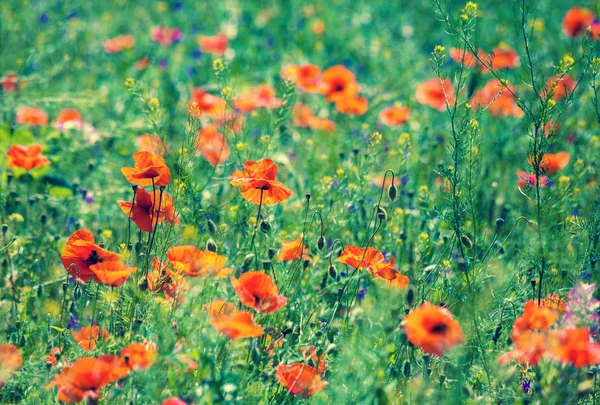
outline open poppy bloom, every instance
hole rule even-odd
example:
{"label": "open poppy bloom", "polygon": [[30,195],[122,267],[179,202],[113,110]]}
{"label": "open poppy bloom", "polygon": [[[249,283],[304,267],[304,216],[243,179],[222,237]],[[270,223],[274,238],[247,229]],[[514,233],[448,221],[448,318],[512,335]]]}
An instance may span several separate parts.
{"label": "open poppy bloom", "polygon": [[275,312],[284,306],[287,302],[287,298],[282,296],[278,295],[278,290],[272,279],[264,272],[252,271],[241,275],[239,279],[231,278],[232,285],[242,304],[248,307],[252,308],[261,313],[270,313]]}
{"label": "open poppy bloom", "polygon": [[104,48],[105,52],[110,53],[119,53],[124,50],[133,48],[135,45],[135,39],[133,35],[127,34],[129,35],[120,35],[116,37],[108,39],[104,42]]}
{"label": "open poppy bloom", "polygon": [[53,122],[53,126],[56,127],[62,126],[66,123],[73,121],[79,122],[82,121],[82,116],[79,110],[72,108],[67,108],[60,111],[58,116]]}
{"label": "open poppy bloom", "polygon": [[197,277],[201,275],[212,275],[218,278],[224,278],[234,271],[229,268],[224,268],[227,258],[214,252],[200,250],[193,246],[187,245],[170,248],[167,252],[169,262],[175,271],[190,277]]}
{"label": "open poppy bloom", "polygon": [[118,287],[124,284],[130,275],[137,271],[137,268],[131,268],[119,261],[108,261],[90,265],[89,267],[93,274],[96,281],[107,286],[114,287]]}
{"label": "open poppy bloom", "polygon": [[423,105],[427,105],[439,111],[446,111],[446,103],[453,104],[455,100],[455,92],[450,79],[445,79],[442,83],[439,78],[432,78],[419,85],[416,91],[416,98],[419,103]]}
{"label": "open poppy bloom", "polygon": [[22,363],[22,357],[19,348],[13,345],[7,344],[2,344],[0,347],[0,390],[5,386],[7,380],[21,367]]}
{"label": "open poppy bloom", "polygon": [[361,97],[353,96],[354,97],[339,98],[336,102],[336,108],[340,113],[348,115],[363,115],[367,112],[368,108],[368,101],[365,97]]}
{"label": "open poppy bloom", "polygon": [[152,153],[143,151],[132,154],[135,163],[134,168],[124,167],[120,170],[130,183],[143,187],[154,185],[155,186],[162,187],[167,186],[171,178],[171,173],[163,158]]}
{"label": "open poppy bloom", "polygon": [[195,118],[200,118],[201,114],[205,114],[212,118],[218,118],[224,116],[226,111],[226,101],[219,97],[210,94],[200,87],[192,89],[191,99],[188,103],[188,111],[189,115]]}
{"label": "open poppy bloom", "polygon": [[294,64],[283,67],[280,74],[283,79],[291,81],[297,85],[299,89],[307,93],[315,93],[319,91],[319,81],[321,70],[318,66],[311,64],[304,64],[299,66]]}
{"label": "open poppy bloom", "polygon": [[[150,233],[153,229],[153,225],[166,221],[171,224],[175,224],[179,223],[179,219],[175,215],[172,197],[164,191],[161,198],[161,194],[158,189],[153,193],[148,193],[142,188],[136,189],[136,196],[132,206],[132,201],[118,201],[119,206],[124,213],[131,217],[140,230]],[[159,205],[160,200],[160,212],[158,211]]]}
{"label": "open poppy bloom", "polygon": [[219,33],[216,35],[212,36],[198,35],[197,41],[201,51],[210,53],[218,56],[222,56],[226,51],[229,44],[227,35],[224,33]]}
{"label": "open poppy bloom", "polygon": [[242,113],[249,113],[258,108],[274,109],[282,106],[282,99],[275,97],[275,91],[269,84],[262,84],[250,89],[238,97],[235,98],[233,102],[236,110]]}
{"label": "open poppy bloom", "polygon": [[13,143],[7,152],[8,160],[8,166],[11,168],[20,168],[28,171],[40,167],[50,164],[50,160],[41,154],[42,152],[42,147],[37,144],[33,144],[26,146],[14,144]]}
{"label": "open poppy bloom", "polygon": [[72,331],[72,334],[75,340],[84,351],[90,351],[94,349],[97,345],[98,340],[106,341],[110,336],[109,332],[97,326],[86,326],[77,331]]}
{"label": "open poppy bloom", "polygon": [[63,265],[72,277],[80,284],[87,283],[94,274],[90,268],[91,265],[106,262],[117,261],[121,258],[118,254],[110,252],[102,248],[95,243],[93,235],[89,230],[81,229],[72,234],[67,241],[63,249],[61,257]]}
{"label": "open poppy bloom", "polygon": [[538,305],[535,301],[530,300],[525,303],[523,314],[515,320],[511,333],[511,337],[513,340],[521,334],[527,331],[545,331],[558,320],[559,313],[550,307]]}
{"label": "open poppy bloom", "polygon": [[450,48],[449,53],[450,57],[456,62],[460,64],[464,64],[465,67],[471,68],[475,66],[477,62],[477,60],[474,54],[468,51],[464,51],[463,49],[457,48]]}
{"label": "open poppy bloom", "polygon": [[236,311],[226,314],[223,313],[209,320],[212,327],[220,333],[234,340],[242,338],[249,338],[262,336],[264,332],[263,328],[254,323],[252,313],[245,311]]}
{"label": "open poppy bloom", "polygon": [[570,156],[568,152],[563,151],[555,154],[549,153],[544,154],[540,163],[540,169],[544,170],[547,174],[554,174],[560,170],[564,169],[568,164],[570,160]]}
{"label": "open poppy bloom", "polygon": [[146,151],[160,156],[165,155],[166,149],[161,139],[158,135],[144,134],[137,138],[136,143],[140,151]]}
{"label": "open poppy bloom", "polygon": [[8,93],[13,92],[17,89],[18,83],[18,77],[16,73],[12,72],[6,74],[2,79],[0,79],[2,83],[2,88],[4,92]]}
{"label": "open poppy bloom", "polygon": [[218,299],[204,305],[203,304],[203,309],[208,313],[211,318],[215,318],[221,315],[225,315],[230,314],[235,311],[235,306],[232,302],[227,302],[223,299]]}
{"label": "open poppy bloom", "polygon": [[199,151],[201,151],[205,159],[213,166],[221,165],[230,155],[230,150],[226,139],[223,134],[220,133],[214,125],[204,125],[198,132],[198,136],[196,146]]}
{"label": "open poppy bloom", "polygon": [[575,38],[584,33],[593,22],[595,17],[593,12],[589,9],[577,7],[572,7],[565,15],[562,25],[563,33],[570,38]]}
{"label": "open poppy bloom", "polygon": [[376,263],[380,263],[385,260],[383,254],[379,251],[373,248],[369,247],[366,249],[350,245],[347,245],[337,259],[338,262],[344,263],[354,268],[362,269],[367,268]]}
{"label": "open poppy bloom", "polygon": [[357,96],[359,92],[359,87],[354,74],[343,65],[335,65],[325,70],[321,77],[318,85],[320,93],[324,96],[328,102],[336,102],[342,99],[353,98]]}
{"label": "open poppy bloom", "polygon": [[553,100],[558,101],[570,95],[574,91],[577,84],[576,80],[568,74],[561,75],[556,75],[548,79],[546,86],[546,89],[542,92],[542,96],[546,97],[551,94]]}
{"label": "open poppy bloom", "polygon": [[34,107],[23,107],[17,112],[16,119],[16,123],[32,126],[44,126],[48,124],[48,115],[42,110],[38,108]]}
{"label": "open poppy bloom", "polygon": [[309,365],[302,363],[296,363],[289,365],[279,365],[276,369],[276,378],[287,390],[290,394],[304,398],[308,397],[322,390],[328,385],[328,381],[323,381],[319,372]]}
{"label": "open poppy bloom", "polygon": [[542,305],[546,307],[554,309],[560,312],[561,313],[565,311],[566,309],[566,304],[565,300],[561,299],[558,293],[552,293],[547,296],[541,300],[541,305]]}
{"label": "open poppy bloom", "polygon": [[277,257],[278,260],[283,261],[288,261],[297,260],[303,258],[306,260],[310,260],[310,250],[304,245],[302,235],[296,239],[292,241],[286,241],[282,242],[282,247],[280,252]]}
{"label": "open poppy bloom", "polygon": [[58,362],[58,360],[62,352],[61,348],[57,347],[55,347],[51,349],[49,354],[46,358],[46,362],[52,366],[55,366]]}
{"label": "open poppy bloom", "polygon": [[575,329],[569,329],[559,330],[552,334],[551,339],[555,340],[548,353],[554,359],[564,364],[570,364],[578,368],[583,368],[593,365],[600,364],[600,344],[590,341],[590,332],[588,328],[579,328]]}
{"label": "open poppy bloom", "polygon": [[188,404],[184,401],[176,397],[170,397],[166,399],[159,405],[186,405]]}
{"label": "open poppy bloom", "polygon": [[292,119],[295,125],[302,127],[308,127],[312,129],[325,131],[327,132],[331,132],[335,131],[336,126],[334,122],[330,120],[324,118],[318,117],[314,115],[314,111],[308,105],[301,103],[296,103],[292,110]]}
{"label": "open poppy bloom", "polygon": [[[518,188],[532,187],[536,186],[537,181],[534,173],[528,173],[518,169],[516,173],[518,178]],[[540,183],[540,187],[543,188],[547,187],[549,183],[549,180],[547,176],[539,176]]]}
{"label": "open poppy bloom", "polygon": [[520,65],[520,60],[516,52],[511,48],[507,46],[493,48],[492,53],[488,55],[486,61],[491,67],[495,71],[505,69],[515,68]]}
{"label": "open poppy bloom", "polygon": [[119,380],[123,378],[128,374],[129,370],[118,357],[106,355],[98,358],[82,357],[70,366],[63,368],[60,374],[55,375],[54,380],[45,389],[49,389],[55,385],[58,389],[58,399],[64,403],[79,403],[86,400],[97,402],[102,388],[111,383]]}
{"label": "open poppy bloom", "polygon": [[401,274],[396,267],[394,257],[388,263],[384,262],[380,262],[371,264],[370,268],[370,272],[377,278],[385,280],[393,287],[397,287],[402,289],[407,287],[409,283],[409,278],[406,276]]}
{"label": "open poppy bloom", "polygon": [[476,110],[480,108],[487,108],[493,117],[508,116],[519,118],[524,116],[523,112],[516,102],[513,93],[516,93],[516,88],[510,85],[506,85],[495,79],[490,79],[483,88],[479,90],[471,97],[470,102]]}
{"label": "open poppy bloom", "polygon": [[406,107],[395,106],[391,106],[381,111],[379,115],[379,120],[384,124],[391,127],[394,127],[402,125],[407,121],[410,115],[410,108]]}
{"label": "open poppy bloom", "polygon": [[464,337],[460,325],[453,317],[448,309],[436,306],[429,302],[424,302],[421,306],[411,311],[402,322],[410,342],[420,347],[426,352],[430,354],[440,356],[446,351],[464,342]]}
{"label": "open poppy bloom", "polygon": [[181,294],[187,290],[187,285],[182,274],[173,271],[166,267],[166,264],[161,263],[155,256],[153,259],[153,270],[149,272],[147,276],[148,284],[148,290],[156,293],[163,292],[167,300],[170,300],[178,298],[181,303],[185,297]]}
{"label": "open poppy bloom", "polygon": [[132,371],[145,370],[149,368],[155,361],[157,354],[157,348],[155,344],[150,342],[142,343],[138,343],[136,342],[129,345],[122,350],[120,356],[125,365]]}
{"label": "open poppy bloom", "polygon": [[514,348],[508,352],[498,357],[497,362],[502,365],[509,364],[513,359],[520,363],[535,366],[541,359],[548,349],[548,336],[544,333],[532,331],[528,331],[521,334],[514,339],[513,340]]}
{"label": "open poppy bloom", "polygon": [[237,175],[235,173],[230,182],[232,186],[242,187],[241,193],[243,198],[252,203],[257,204],[273,205],[285,200],[294,193],[293,191],[287,188],[275,179],[278,169],[272,160],[267,158],[260,161],[246,161],[244,165],[244,172]]}
{"label": "open poppy bloom", "polygon": [[172,45],[176,41],[178,41],[181,37],[181,30],[178,28],[170,28],[163,26],[159,26],[151,29],[150,35],[152,39],[161,45],[166,47]]}
{"label": "open poppy bloom", "polygon": [[308,347],[303,347],[301,350],[305,360],[310,359],[316,367],[318,373],[322,376],[326,373],[326,363],[325,361],[326,355],[323,353],[319,359],[315,346],[310,346]]}

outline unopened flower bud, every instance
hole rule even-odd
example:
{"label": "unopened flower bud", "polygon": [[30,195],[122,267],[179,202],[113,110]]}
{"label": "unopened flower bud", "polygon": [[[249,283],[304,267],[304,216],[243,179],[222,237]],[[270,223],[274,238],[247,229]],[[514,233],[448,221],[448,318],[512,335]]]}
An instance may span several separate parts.
{"label": "unopened flower bud", "polygon": [[317,240],[317,246],[318,250],[322,250],[324,248],[325,244],[325,240],[323,235],[320,235]]}
{"label": "unopened flower bud", "polygon": [[211,234],[215,234],[216,232],[216,226],[214,222],[215,221],[209,220],[207,222],[207,226],[209,231]]}
{"label": "unopened flower bud", "polygon": [[393,201],[396,199],[397,195],[397,189],[395,185],[393,184],[391,184],[388,190],[388,196],[391,201]]}
{"label": "unopened flower bud", "polygon": [[212,238],[208,240],[206,244],[206,250],[213,252],[216,252],[217,250],[217,246],[213,239]]}
{"label": "unopened flower bud", "polygon": [[265,221],[261,221],[260,225],[260,229],[263,233],[267,233],[270,232],[271,228],[271,226],[269,222]]}
{"label": "unopened flower bud", "polygon": [[268,254],[268,258],[271,260],[275,257],[276,253],[276,249],[269,247],[267,252]]}

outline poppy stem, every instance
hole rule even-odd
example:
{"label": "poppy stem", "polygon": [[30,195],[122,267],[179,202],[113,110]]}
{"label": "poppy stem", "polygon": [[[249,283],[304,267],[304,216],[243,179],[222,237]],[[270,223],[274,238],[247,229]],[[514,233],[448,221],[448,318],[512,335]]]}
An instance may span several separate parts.
{"label": "poppy stem", "polygon": [[127,247],[129,248],[130,245],[131,229],[132,216],[136,197],[136,195],[138,187],[137,185],[132,185],[133,190],[133,194],[132,203],[128,219],[128,228]]}
{"label": "poppy stem", "polygon": [[254,242],[259,223],[260,216],[262,207],[264,190],[261,189],[260,196],[260,198],[256,220],[252,236],[250,245],[252,250],[254,246]]}
{"label": "poppy stem", "polygon": [[[97,304],[99,293],[100,287],[100,283],[96,283],[96,290],[93,307],[92,318],[92,326],[94,326],[94,322],[97,326],[99,323],[95,318],[96,318],[96,314]],[[92,338],[92,336],[90,336],[90,341]]]}
{"label": "poppy stem", "polygon": [[[162,199],[164,190],[164,186],[161,186],[160,189],[159,199],[157,213],[156,218],[156,222],[154,223],[154,227],[151,235],[146,254],[146,258],[144,272],[144,276],[146,277],[148,273],[149,269],[149,260],[150,254],[155,238],[160,217],[160,211],[162,203]],[[152,222],[154,215],[154,206],[152,209]]]}

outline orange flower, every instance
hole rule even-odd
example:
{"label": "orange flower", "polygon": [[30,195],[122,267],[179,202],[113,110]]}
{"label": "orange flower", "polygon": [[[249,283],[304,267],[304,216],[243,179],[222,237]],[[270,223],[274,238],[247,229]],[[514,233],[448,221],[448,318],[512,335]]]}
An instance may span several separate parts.
{"label": "orange flower", "polygon": [[12,72],[6,74],[6,76],[1,79],[3,91],[8,93],[13,92],[17,89],[18,82],[18,78],[16,73]]}
{"label": "orange flower", "polygon": [[559,313],[553,309],[545,306],[539,306],[534,300],[530,300],[525,303],[523,315],[515,320],[511,334],[513,342],[522,334],[528,331],[545,331],[556,322],[559,316]]}
{"label": "orange flower", "polygon": [[5,386],[7,380],[21,367],[22,363],[22,357],[19,348],[13,345],[7,344],[2,344],[0,347],[0,389]]}
{"label": "orange flower", "polygon": [[440,356],[446,351],[464,342],[464,337],[460,325],[453,317],[448,309],[436,306],[429,302],[424,302],[421,306],[411,311],[402,322],[410,342],[420,347],[427,353]]}
{"label": "orange flower", "polygon": [[326,355],[322,354],[320,358],[318,357],[315,346],[310,346],[308,347],[303,347],[301,350],[305,360],[310,359],[317,368],[317,370],[320,375],[324,375],[326,371],[326,363],[325,361]]}
{"label": "orange flower", "polygon": [[196,146],[199,151],[201,151],[205,159],[213,166],[221,165],[230,155],[230,150],[226,139],[223,134],[219,133],[217,129],[212,125],[206,125],[199,130],[198,131],[198,136]]}
{"label": "orange flower", "polygon": [[278,290],[271,278],[266,273],[255,271],[242,274],[239,279],[232,277],[231,281],[236,293],[240,299],[241,303],[246,306],[252,308],[261,313],[270,313],[275,312],[284,306],[287,302],[287,298],[276,294]]}
{"label": "orange flower", "polygon": [[303,243],[303,239],[301,235],[300,237],[292,241],[284,241],[280,252],[277,257],[278,260],[283,261],[289,261],[296,260],[302,258],[306,260],[310,260],[310,251]]}
{"label": "orange flower", "polygon": [[161,187],[165,186],[169,183],[171,176],[170,171],[163,158],[152,153],[143,151],[132,154],[135,164],[133,168],[125,167],[121,169],[122,174],[124,175],[131,184],[136,184],[143,187],[152,185]]}
{"label": "orange flower", "polygon": [[542,96],[547,97],[547,95],[552,94],[552,99],[558,101],[570,95],[574,90],[577,84],[576,80],[567,74],[561,75],[556,75],[548,79],[545,91]]}
{"label": "orange flower", "polygon": [[237,110],[243,113],[249,113],[258,108],[272,109],[281,107],[283,101],[279,98],[275,97],[275,91],[269,84],[262,84],[258,86],[250,89],[240,96],[234,99],[234,105]]}
{"label": "orange flower", "polygon": [[326,97],[327,101],[331,102],[335,102],[342,99],[356,97],[359,92],[359,87],[354,74],[343,65],[335,65],[325,70],[321,77],[318,85],[320,93]]}
{"label": "orange flower", "polygon": [[53,120],[53,125],[65,124],[66,123],[72,121],[82,121],[82,116],[78,109],[72,108],[68,108],[60,111],[58,116],[54,122]]}
{"label": "orange flower", "polygon": [[554,174],[560,170],[564,169],[568,164],[570,160],[570,156],[568,152],[563,151],[555,154],[548,153],[544,154],[540,163],[540,168],[549,174]]}
{"label": "orange flower", "polygon": [[321,70],[318,66],[310,64],[304,64],[299,66],[295,65],[289,65],[283,68],[280,73],[282,78],[293,82],[297,85],[299,89],[307,93],[315,93],[319,91],[319,81]]}
{"label": "orange flower", "polygon": [[554,359],[564,364],[570,364],[578,368],[583,368],[592,365],[600,364],[600,344],[590,341],[589,328],[578,328],[576,329],[570,329],[558,330],[551,335],[551,339],[555,342],[547,353]]}
{"label": "orange flower", "polygon": [[409,283],[409,278],[401,274],[397,269],[394,258],[392,258],[389,263],[382,262],[376,263],[371,264],[370,269],[371,273],[377,278],[385,280],[392,286],[397,287],[403,289],[407,287]]}
{"label": "orange flower", "polygon": [[[531,187],[535,186],[537,181],[534,173],[528,173],[521,170],[517,170],[516,173],[518,177],[518,187],[520,188]],[[548,176],[539,176],[540,183],[540,187],[544,188],[547,187],[548,181]]]}
{"label": "orange flower", "polygon": [[211,117],[214,118],[222,117],[225,113],[226,109],[226,104],[225,100],[221,98],[204,91],[205,90],[199,87],[192,90],[191,99],[188,103],[188,113],[195,118],[199,118],[201,114],[206,114]]}
{"label": "orange flower", "polygon": [[319,130],[327,132],[334,132],[336,128],[336,126],[334,122],[328,119],[317,117],[312,117],[309,121],[309,127],[312,129]]}
{"label": "orange flower", "polygon": [[121,351],[120,356],[126,366],[133,371],[148,369],[155,361],[157,354],[157,348],[155,344],[150,342],[144,343],[132,343]]}
{"label": "orange flower", "polygon": [[513,68],[519,66],[520,60],[516,52],[512,48],[505,46],[501,47],[495,47],[490,55],[488,55],[486,62],[491,65],[492,70],[497,71],[497,70]]}
{"label": "orange flower", "polygon": [[222,299],[218,299],[204,305],[203,304],[203,309],[206,310],[210,317],[211,318],[215,318],[221,315],[226,315],[230,314],[234,312],[235,308],[234,304],[230,302],[226,302],[226,301]]}
{"label": "orange flower", "polygon": [[90,270],[93,272],[94,278],[99,283],[112,287],[118,287],[124,284],[130,275],[137,271],[137,268],[128,267],[120,261],[108,261],[95,264],[89,266]]}
{"label": "orange flower", "polygon": [[391,106],[381,111],[379,115],[379,120],[384,124],[388,126],[393,127],[402,125],[406,122],[409,117],[411,109],[407,107]]}
{"label": "orange flower", "polygon": [[166,150],[161,138],[157,135],[143,134],[137,138],[136,143],[140,151],[145,151],[153,153],[153,154],[161,156],[165,154]]}
{"label": "orange flower", "polygon": [[308,105],[301,103],[296,103],[292,110],[292,117],[294,124],[300,127],[310,127],[311,129],[322,130],[327,132],[331,132],[335,131],[336,125],[330,120],[326,119],[315,116],[313,111]]}
{"label": "orange flower", "polygon": [[348,115],[363,115],[367,112],[368,108],[368,100],[364,97],[348,97],[346,98],[341,98],[336,101],[336,108],[340,113]]}
{"label": "orange flower", "polygon": [[496,79],[492,79],[487,82],[485,86],[474,94],[470,101],[476,111],[479,108],[488,108],[491,114],[496,117],[503,116],[513,116],[517,118],[520,118],[524,116],[523,111],[517,105],[512,93],[516,93],[516,88],[510,85],[506,86]]}
{"label": "orange flower", "polygon": [[198,44],[200,48],[203,52],[207,52],[219,56],[223,55],[226,51],[228,47],[228,36],[224,33],[218,33],[217,35],[211,36],[199,35],[197,39]]}
{"label": "orange flower", "polygon": [[135,62],[134,67],[138,70],[142,71],[146,69],[149,63],[150,59],[148,56],[147,56],[140,59]]}
{"label": "orange flower", "polygon": [[354,268],[362,269],[370,267],[372,264],[384,262],[384,257],[381,252],[373,248],[367,248],[365,254],[365,249],[350,245],[347,245],[337,259],[338,262],[344,263]]}
{"label": "orange flower", "polygon": [[221,256],[214,252],[200,250],[193,246],[180,246],[171,248],[167,252],[169,262],[175,271],[190,277],[197,277],[200,275],[212,275],[218,278],[223,278],[232,273],[232,269],[223,267],[227,260],[225,257]]}
{"label": "orange flower", "polygon": [[560,312],[561,313],[565,311],[566,309],[566,302],[562,299],[560,297],[558,293],[552,293],[542,299],[541,304],[546,307],[554,309]]}
{"label": "orange flower", "polygon": [[450,57],[456,62],[460,64],[464,64],[465,67],[471,68],[475,66],[477,62],[475,55],[472,53],[459,48],[450,48],[449,53]]}
{"label": "orange flower", "polygon": [[150,35],[152,39],[158,43],[163,46],[168,46],[172,45],[174,41],[179,40],[181,36],[181,32],[179,28],[170,28],[163,26],[158,26],[160,27],[155,27],[151,29]]}
{"label": "orange flower", "polygon": [[152,292],[164,292],[165,297],[168,301],[177,298],[181,303],[185,297],[181,294],[187,290],[187,285],[184,279],[184,276],[171,270],[166,268],[166,264],[162,264],[155,256],[153,259],[153,271],[149,272],[147,276],[148,282],[148,289]]}
{"label": "orange flower", "polygon": [[593,22],[595,17],[593,12],[587,9],[578,7],[575,7],[568,10],[563,20],[562,28],[565,35],[571,38],[575,38],[584,33],[587,29]]}
{"label": "orange flower", "polygon": [[55,347],[51,349],[49,354],[46,358],[46,362],[51,365],[54,366],[56,365],[58,361],[57,356],[60,357],[62,351],[60,347]]}
{"label": "orange flower", "polygon": [[508,352],[498,357],[497,362],[502,365],[505,365],[514,360],[524,364],[535,366],[546,352],[548,349],[548,336],[544,333],[536,332],[530,330],[516,337],[513,341],[515,348]]}
{"label": "orange flower", "polygon": [[104,43],[104,50],[108,53],[119,53],[124,50],[133,48],[135,45],[135,39],[133,35],[127,34],[129,35],[120,35],[111,39],[107,39]]}
{"label": "orange flower", "polygon": [[55,375],[54,380],[45,389],[49,389],[55,385],[58,389],[58,398],[61,402],[68,403],[79,403],[87,399],[91,401],[97,402],[99,398],[101,389],[108,384],[123,378],[128,374],[129,370],[121,361],[118,357],[105,355],[98,358],[83,357],[76,361],[72,366],[63,368],[60,374]]}
{"label": "orange flower", "polygon": [[188,404],[184,401],[176,397],[170,397],[166,399],[159,405],[186,405]]}
{"label": "orange flower", "polygon": [[32,126],[44,126],[48,124],[48,116],[45,112],[38,108],[34,107],[22,107],[17,113],[16,118],[16,122],[20,124],[24,124]]}
{"label": "orange flower", "polygon": [[308,397],[324,389],[328,384],[328,382],[322,380],[320,375],[317,370],[310,366],[302,363],[297,363],[289,365],[279,365],[276,369],[276,378],[287,390],[290,394],[304,398]]}
{"label": "orange flower", "polygon": [[88,326],[84,327],[77,331],[72,331],[72,334],[75,340],[84,351],[89,351],[93,350],[96,346],[99,339],[106,341],[110,336],[109,332],[97,326]]}
{"label": "orange flower", "polygon": [[262,336],[264,332],[262,328],[254,323],[252,313],[245,311],[235,311],[228,314],[222,314],[210,319],[210,324],[220,333],[232,339],[248,338]]}
{"label": "orange flower", "polygon": [[454,89],[450,80],[451,79],[446,79],[442,82],[437,78],[432,78],[421,84],[417,87],[416,94],[417,101],[421,104],[429,106],[439,111],[442,111],[446,110],[446,103],[453,104],[455,100]]}
{"label": "orange flower", "polygon": [[50,163],[49,159],[42,155],[42,147],[37,144],[33,144],[26,146],[14,144],[7,150],[8,162],[8,166],[11,168],[20,168],[28,171],[40,167],[51,164]]}
{"label": "orange flower", "polygon": [[274,205],[290,197],[294,193],[279,182],[275,180],[278,168],[271,159],[264,159],[260,161],[246,161],[244,165],[244,171],[241,177],[232,178],[230,181],[233,186],[242,187],[241,193],[243,198],[252,203],[257,204]]}
{"label": "orange flower", "polygon": [[[146,192],[145,189],[137,188],[135,200],[133,203],[133,210],[131,201],[118,201],[119,206],[124,213],[130,216],[139,229],[148,233],[152,232],[153,225],[166,221],[172,224],[178,224],[179,220],[175,214],[172,198],[168,193],[162,191],[162,198],[160,191],[156,190],[151,194]],[[158,211],[159,205],[160,200],[160,211]]]}
{"label": "orange flower", "polygon": [[120,255],[108,251],[95,244],[93,235],[89,230],[81,229],[72,234],[65,245],[63,249],[61,257],[63,265],[70,275],[79,283],[87,283],[93,275],[90,266],[98,263],[116,261],[120,259]]}

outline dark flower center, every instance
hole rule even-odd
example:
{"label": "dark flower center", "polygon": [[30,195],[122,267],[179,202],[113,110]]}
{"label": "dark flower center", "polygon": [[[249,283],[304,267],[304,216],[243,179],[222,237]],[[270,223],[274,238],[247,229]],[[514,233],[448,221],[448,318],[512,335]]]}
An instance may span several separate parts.
{"label": "dark flower center", "polygon": [[430,332],[434,334],[438,334],[441,335],[445,333],[448,328],[446,324],[442,323],[438,323],[440,324],[436,324],[433,328],[431,328]]}
{"label": "dark flower center", "polygon": [[91,253],[85,261],[88,265],[91,265],[99,263],[103,261],[103,259],[99,256],[97,251],[93,249]]}

